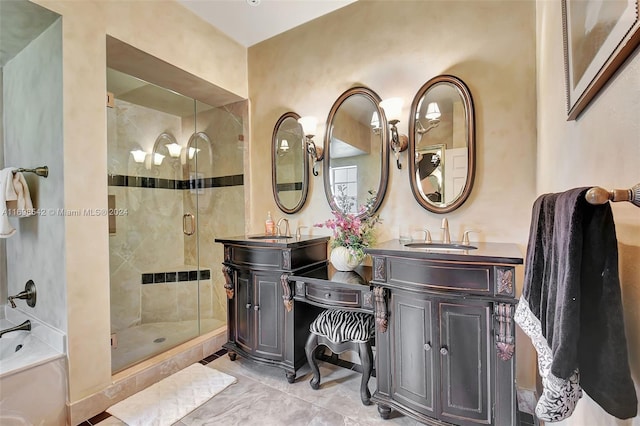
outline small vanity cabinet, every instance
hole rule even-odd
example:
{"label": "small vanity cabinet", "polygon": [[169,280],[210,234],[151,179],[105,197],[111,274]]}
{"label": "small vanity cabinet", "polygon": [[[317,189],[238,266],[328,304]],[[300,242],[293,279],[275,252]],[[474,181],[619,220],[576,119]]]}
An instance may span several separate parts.
{"label": "small vanity cabinet", "polygon": [[304,349],[305,339],[295,339],[295,330],[308,328],[311,321],[315,318],[310,312],[308,316],[303,310],[293,311],[293,288],[288,279],[290,275],[299,274],[326,264],[328,237],[274,238],[270,239],[240,236],[241,237],[219,238],[214,241],[224,244],[223,272],[228,303],[228,342],[222,346],[227,349],[232,360],[238,355],[256,362],[271,365],[279,366],[285,369],[287,380],[292,383],[295,379],[295,373],[306,361]]}
{"label": "small vanity cabinet", "polygon": [[515,331],[512,319],[515,306],[515,266],[523,262],[519,249],[511,244],[474,244],[471,250],[439,250],[407,248],[395,240],[367,250],[373,259],[373,288],[376,310],[376,355],[377,389],[371,400],[377,403],[381,417],[388,418],[392,408],[429,425],[516,425],[515,352]]}

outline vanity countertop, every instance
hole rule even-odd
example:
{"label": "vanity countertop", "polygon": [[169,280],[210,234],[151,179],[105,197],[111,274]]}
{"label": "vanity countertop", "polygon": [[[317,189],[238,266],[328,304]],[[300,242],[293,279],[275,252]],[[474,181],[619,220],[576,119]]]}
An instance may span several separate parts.
{"label": "vanity countertop", "polygon": [[524,263],[521,251],[516,244],[508,243],[471,242],[470,246],[477,247],[477,249],[463,250],[452,250],[440,249],[418,248],[407,247],[397,239],[380,243],[366,249],[365,252],[374,255],[381,255],[430,260],[440,260],[457,261],[477,263],[497,263],[520,264]]}
{"label": "vanity countertop", "polygon": [[311,243],[324,242],[329,240],[329,236],[317,236],[303,235],[299,238],[295,237],[291,237],[287,238],[274,236],[270,237],[263,234],[256,235],[245,235],[215,238],[214,241],[218,243],[229,244],[239,244],[252,247],[268,247],[291,248],[307,245]]}

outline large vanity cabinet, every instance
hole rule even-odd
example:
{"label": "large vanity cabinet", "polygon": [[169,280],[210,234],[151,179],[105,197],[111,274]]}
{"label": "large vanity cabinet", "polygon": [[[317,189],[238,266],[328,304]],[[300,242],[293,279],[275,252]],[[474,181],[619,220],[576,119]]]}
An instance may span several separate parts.
{"label": "large vanity cabinet", "polygon": [[388,418],[393,408],[428,425],[516,425],[515,351],[515,330],[512,318],[515,306],[515,266],[523,262],[517,246],[506,244],[475,244],[468,250],[450,250],[409,249],[394,240],[368,250],[373,259],[373,287],[377,323],[376,334],[376,355],[377,389],[371,399],[377,403],[381,417]]}
{"label": "large vanity cabinet", "polygon": [[224,245],[223,272],[227,297],[227,311],[228,341],[222,346],[227,349],[232,360],[238,355],[256,362],[284,368],[288,382],[295,381],[295,372],[307,361],[304,349],[305,338],[296,338],[296,330],[308,330],[309,324],[315,317],[314,312],[301,309],[293,310],[293,289],[288,277],[295,274],[300,274],[326,264],[328,237],[274,238],[262,239],[240,236],[214,240]]}

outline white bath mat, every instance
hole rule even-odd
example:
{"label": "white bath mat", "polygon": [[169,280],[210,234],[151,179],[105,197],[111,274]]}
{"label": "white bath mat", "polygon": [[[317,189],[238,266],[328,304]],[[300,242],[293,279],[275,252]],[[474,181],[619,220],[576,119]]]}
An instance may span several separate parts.
{"label": "white bath mat", "polygon": [[171,425],[232,384],[236,382],[236,378],[198,363],[196,363],[160,381],[122,401],[110,407],[107,412],[124,422],[129,426],[158,426]]}

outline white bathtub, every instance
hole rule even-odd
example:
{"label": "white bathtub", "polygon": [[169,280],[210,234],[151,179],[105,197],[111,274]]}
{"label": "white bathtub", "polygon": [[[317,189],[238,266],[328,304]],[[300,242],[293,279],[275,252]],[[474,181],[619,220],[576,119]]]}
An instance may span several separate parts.
{"label": "white bathtub", "polygon": [[[66,425],[67,376],[66,361],[63,352],[46,343],[48,339],[54,342],[59,338],[54,330],[52,339],[48,338],[52,330],[32,319],[32,331],[17,331],[4,334],[0,339],[0,424],[4,426],[23,425]],[[0,319],[0,329],[3,330],[22,323],[23,319],[16,321],[13,317],[11,321]],[[39,335],[45,336],[42,340]]]}
{"label": "white bathtub", "polygon": [[[37,338],[29,331],[15,331],[3,335],[0,339],[0,379],[11,374],[14,374],[27,368],[31,368],[55,359],[61,357],[61,353]],[[12,327],[16,325],[5,319],[0,319],[0,330]]]}

